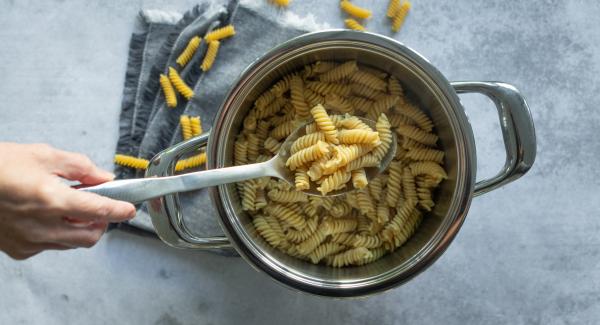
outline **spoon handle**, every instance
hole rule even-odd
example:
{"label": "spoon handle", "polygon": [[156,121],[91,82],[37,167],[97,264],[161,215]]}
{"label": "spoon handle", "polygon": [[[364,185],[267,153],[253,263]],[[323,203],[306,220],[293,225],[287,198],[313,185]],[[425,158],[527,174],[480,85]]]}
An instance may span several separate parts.
{"label": "spoon handle", "polygon": [[267,162],[238,166],[208,170],[173,176],[146,178],[122,180],[111,181],[95,186],[79,188],[81,190],[97,194],[119,200],[137,203],[153,198],[173,193],[196,190],[207,187],[230,183],[233,183],[265,176],[279,176],[274,172],[269,160]]}

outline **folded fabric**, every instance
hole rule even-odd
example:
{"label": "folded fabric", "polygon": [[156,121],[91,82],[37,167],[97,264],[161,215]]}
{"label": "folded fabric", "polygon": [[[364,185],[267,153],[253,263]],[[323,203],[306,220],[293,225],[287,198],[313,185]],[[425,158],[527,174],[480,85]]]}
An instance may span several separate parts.
{"label": "folded fabric", "polygon": [[[188,12],[175,24],[156,19],[160,12],[155,10],[150,16],[147,11],[141,14],[144,30],[132,36],[131,46],[122,107],[120,137],[117,152],[149,159],[162,150],[182,140],[178,124],[180,114],[201,116],[205,131],[211,125],[227,92],[243,70],[253,61],[278,44],[306,32],[296,24],[291,25],[270,18],[255,9],[237,5],[237,1],[232,1],[226,6],[219,6],[203,3]],[[204,36],[206,32],[231,23],[235,26],[236,35],[223,41],[215,63],[209,71],[203,72],[198,68],[206,50],[206,45],[203,41],[196,54],[180,73],[185,81],[194,88],[195,95],[193,99],[174,108],[167,108],[158,83],[159,74],[167,72],[168,66],[175,66],[175,60],[190,38],[196,35]],[[222,234],[213,205],[206,189],[182,194],[180,198],[185,221],[190,229],[197,234],[212,235]],[[146,208],[142,205],[135,219],[129,224],[148,230],[153,230]],[[143,173],[117,168],[117,175],[121,178],[142,177]]]}

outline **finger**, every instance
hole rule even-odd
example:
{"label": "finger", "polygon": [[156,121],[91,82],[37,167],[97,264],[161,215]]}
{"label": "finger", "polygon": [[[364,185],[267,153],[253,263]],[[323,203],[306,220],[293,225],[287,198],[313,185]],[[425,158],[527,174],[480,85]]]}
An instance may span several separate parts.
{"label": "finger", "polygon": [[134,218],[136,210],[134,205],[127,202],[115,200],[92,193],[73,189],[65,185],[60,187],[61,188],[56,195],[59,202],[59,211],[62,215],[82,220],[114,222],[120,222]]}
{"label": "finger", "polygon": [[81,182],[82,184],[93,185],[103,183],[114,179],[114,175],[107,171],[103,170],[98,167],[86,156],[82,154],[58,150],[55,149],[56,165],[54,170],[55,174],[70,180],[75,180]]}
{"label": "finger", "polygon": [[86,228],[77,228],[65,229],[61,232],[53,243],[74,248],[79,247],[89,248],[95,245],[101,238],[105,231],[105,226],[97,225]]}

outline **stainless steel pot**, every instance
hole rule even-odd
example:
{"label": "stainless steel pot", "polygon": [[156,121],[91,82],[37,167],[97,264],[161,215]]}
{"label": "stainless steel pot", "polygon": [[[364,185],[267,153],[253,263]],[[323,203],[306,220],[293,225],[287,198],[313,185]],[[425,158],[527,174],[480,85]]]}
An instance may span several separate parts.
{"label": "stainless steel pot", "polygon": [[[374,263],[363,266],[338,269],[306,263],[286,255],[270,247],[254,230],[249,215],[242,211],[239,196],[233,184],[212,188],[212,198],[217,210],[220,223],[227,237],[200,237],[191,233],[184,223],[177,194],[152,200],[149,205],[153,224],[160,238],[168,244],[178,248],[212,249],[234,248],[249,264],[288,287],[319,295],[342,297],[366,295],[395,287],[409,280],[434,262],[446,249],[461,227],[473,197],[493,190],[518,178],[527,172],[534,162],[536,151],[536,142],[533,122],[525,100],[516,88],[508,84],[497,82],[448,82],[441,73],[419,54],[395,40],[376,34],[343,30],[333,30],[303,35],[274,48],[249,66],[234,84],[222,105],[210,132],[166,150],[153,158],[147,173],[147,177],[173,174],[176,159],[208,142],[208,169],[232,165],[233,142],[241,127],[242,121],[257,96],[283,75],[319,60],[354,60],[390,73],[400,79],[409,97],[429,112],[440,138],[440,144],[446,154],[445,165],[449,175],[435,194],[437,203],[433,212],[426,217],[414,236],[401,248]],[[480,93],[492,99],[498,110],[506,151],[506,163],[500,172],[493,178],[476,182],[476,152],[471,127],[456,93]]]}

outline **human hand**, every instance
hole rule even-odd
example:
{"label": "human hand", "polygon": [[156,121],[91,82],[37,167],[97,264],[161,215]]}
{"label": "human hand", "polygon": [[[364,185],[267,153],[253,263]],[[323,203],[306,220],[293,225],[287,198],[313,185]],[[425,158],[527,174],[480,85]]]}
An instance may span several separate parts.
{"label": "human hand", "polygon": [[109,222],[119,222],[133,218],[135,214],[135,208],[132,204],[103,197],[95,194],[77,190],[64,183],[61,178],[78,181],[87,185],[94,185],[112,180],[114,176],[110,173],[99,169],[85,155],[58,150],[43,144],[26,144],[0,143],[0,249],[14,259],[25,259],[47,249],[56,249],[61,250],[79,247],[91,247],[100,239]]}

